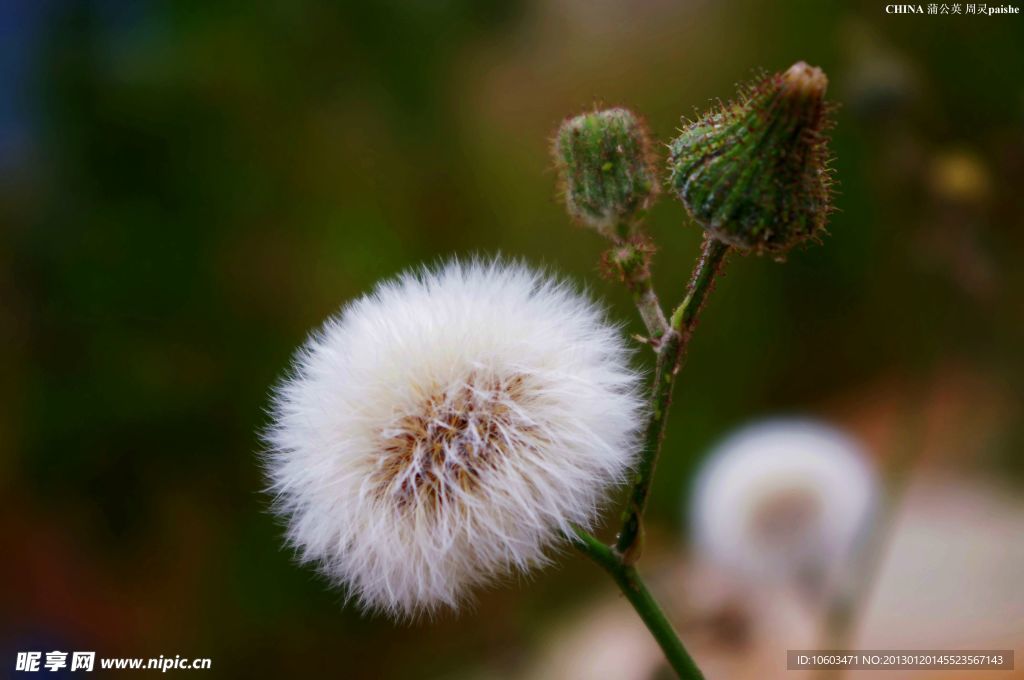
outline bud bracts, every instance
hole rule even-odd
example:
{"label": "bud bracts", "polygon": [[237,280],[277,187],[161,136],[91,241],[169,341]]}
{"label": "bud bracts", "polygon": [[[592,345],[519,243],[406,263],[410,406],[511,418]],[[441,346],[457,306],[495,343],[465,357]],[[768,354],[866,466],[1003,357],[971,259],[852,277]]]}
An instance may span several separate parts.
{"label": "bud bracts", "polygon": [[823,230],[830,208],[830,184],[827,139],[822,132],[828,127],[828,105],[823,101],[828,81],[821,69],[799,62],[783,73],[776,74],[749,88],[741,100],[724,106],[688,125],[670,145],[670,183],[692,216],[714,238],[741,249],[759,252],[781,253]]}
{"label": "bud bracts", "polygon": [[554,140],[554,156],[560,175],[567,210],[573,218],[611,238],[625,237],[633,224],[650,205],[658,186],[648,134],[642,122],[629,109],[613,108],[579,115],[566,120],[559,129]]}

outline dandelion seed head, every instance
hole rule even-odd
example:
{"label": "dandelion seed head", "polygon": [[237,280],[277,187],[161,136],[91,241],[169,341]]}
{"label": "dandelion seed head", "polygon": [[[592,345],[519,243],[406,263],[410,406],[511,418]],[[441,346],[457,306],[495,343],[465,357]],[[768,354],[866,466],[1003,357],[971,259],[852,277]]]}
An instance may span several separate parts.
{"label": "dandelion seed head", "polygon": [[313,563],[364,607],[406,617],[459,605],[476,586],[541,565],[573,524],[591,526],[610,487],[622,480],[634,459],[642,402],[620,331],[606,321],[602,310],[570,286],[518,264],[499,262],[452,263],[403,275],[350,304],[324,325],[296,355],[292,375],[277,387],[266,464],[275,509],[288,523],[288,539],[302,561]]}
{"label": "dandelion seed head", "polygon": [[774,419],[745,426],[715,447],[697,476],[690,511],[694,539],[702,557],[735,576],[756,582],[788,583],[818,592],[848,557],[871,518],[877,501],[876,477],[861,446],[849,436],[827,424],[801,419]]}

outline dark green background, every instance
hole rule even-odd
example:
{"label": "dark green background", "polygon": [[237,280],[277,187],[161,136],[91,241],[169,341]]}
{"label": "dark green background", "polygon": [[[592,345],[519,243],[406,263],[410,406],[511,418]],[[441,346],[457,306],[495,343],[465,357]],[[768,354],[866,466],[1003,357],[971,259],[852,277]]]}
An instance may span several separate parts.
{"label": "dark green background", "polygon": [[[1002,417],[984,441],[971,441],[963,464],[1013,479],[1020,468],[1024,226],[1020,204],[1024,178],[1024,20],[1019,16],[888,16],[882,2],[514,2],[459,0],[319,3],[297,0],[259,3],[18,1],[4,9],[8,105],[24,140],[2,160],[0,249],[0,518],[6,553],[0,561],[0,644],[4,666],[21,649],[96,649],[100,654],[209,656],[219,677],[446,677],[473,668],[501,676],[522,667],[559,614],[613,587],[578,556],[566,555],[557,566],[483,593],[472,611],[410,626],[361,616],[310,571],[293,565],[261,490],[258,431],[267,424],[268,390],[307,333],[343,303],[404,268],[456,254],[503,253],[564,272],[610,302],[613,316],[641,329],[625,293],[597,273],[602,244],[597,235],[569,225],[556,199],[547,141],[562,117],[600,102],[632,106],[666,142],[684,116],[735,93],[735,83],[802,59],[827,70],[838,109],[834,140],[838,209],[823,244],[794,251],[786,264],[737,256],[714,294],[691,347],[652,501],[652,540],[664,551],[683,545],[685,482],[708,445],[730,428],[759,415],[798,412],[838,419],[882,390],[898,406],[955,371],[998,393]],[[679,299],[701,237],[672,196],[663,196],[648,223],[658,245],[655,279],[664,297]],[[968,190],[942,179],[948,166],[969,174]]]}

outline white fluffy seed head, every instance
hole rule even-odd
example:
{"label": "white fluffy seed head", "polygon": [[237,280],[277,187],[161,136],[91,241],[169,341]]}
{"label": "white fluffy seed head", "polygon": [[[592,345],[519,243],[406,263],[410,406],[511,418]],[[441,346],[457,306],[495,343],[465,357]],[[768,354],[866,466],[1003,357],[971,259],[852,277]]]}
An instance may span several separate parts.
{"label": "white fluffy seed head", "polygon": [[877,499],[876,479],[862,447],[847,435],[826,424],[804,419],[774,419],[745,426],[715,447],[697,477],[690,512],[693,535],[701,557],[743,580],[795,585],[815,593],[835,578],[873,514]]}
{"label": "white fluffy seed head", "polygon": [[634,460],[643,401],[638,396],[639,376],[629,367],[629,353],[617,329],[606,322],[602,310],[571,287],[514,263],[452,263],[433,270],[423,269],[380,284],[374,292],[350,304],[315,333],[296,356],[292,375],[277,388],[266,465],[276,509],[287,521],[289,539],[302,561],[315,563],[363,606],[403,618],[458,605],[473,586],[544,563],[548,552],[574,524],[590,526],[609,487],[622,479]]}

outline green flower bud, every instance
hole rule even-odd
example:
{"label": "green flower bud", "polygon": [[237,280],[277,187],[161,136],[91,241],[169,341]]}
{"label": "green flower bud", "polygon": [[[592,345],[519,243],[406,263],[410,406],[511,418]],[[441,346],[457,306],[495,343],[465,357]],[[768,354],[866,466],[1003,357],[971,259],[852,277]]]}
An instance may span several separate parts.
{"label": "green flower bud", "polygon": [[714,238],[737,248],[759,252],[781,253],[817,234],[824,228],[830,210],[831,178],[827,164],[829,156],[824,131],[828,126],[829,107],[823,102],[828,80],[821,69],[799,62],[783,73],[772,75],[746,91],[740,102],[728,104],[688,125],[670,145],[670,183],[694,219]]}
{"label": "green flower bud", "polygon": [[560,175],[566,208],[572,217],[613,239],[620,239],[628,236],[634,223],[650,205],[658,187],[648,134],[642,122],[628,109],[614,108],[580,115],[566,120],[559,129],[554,140],[554,156]]}

